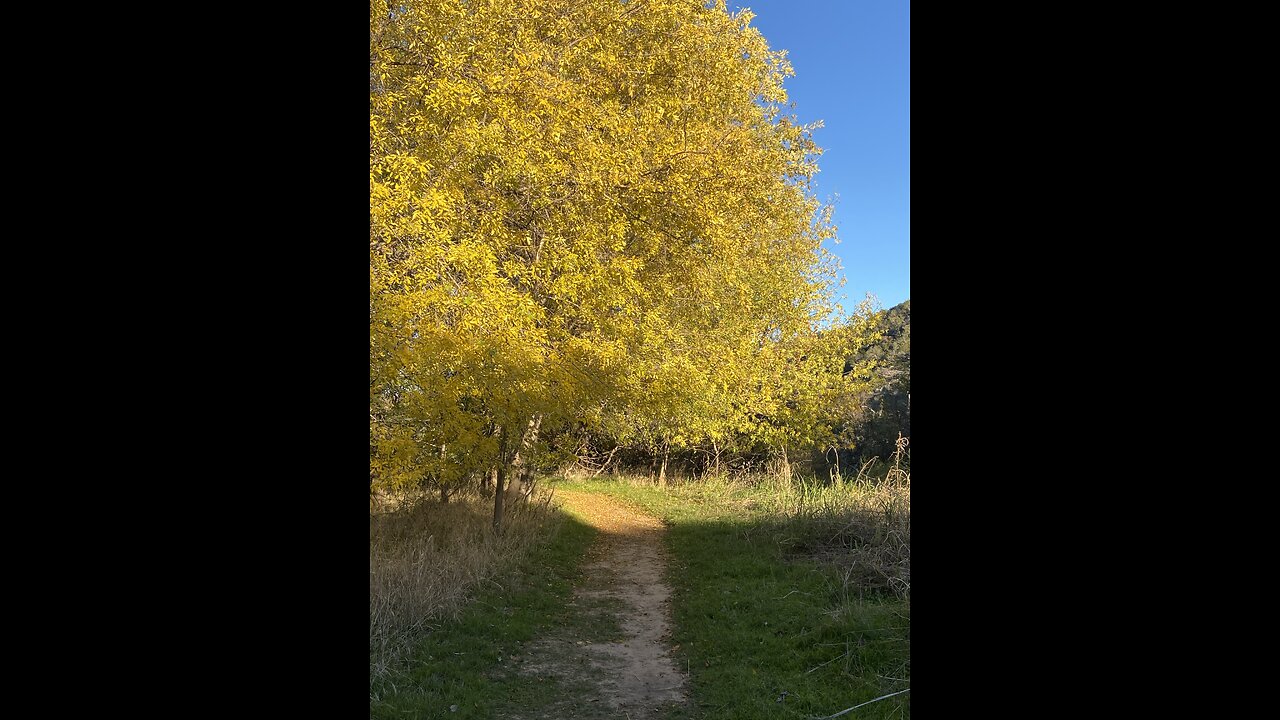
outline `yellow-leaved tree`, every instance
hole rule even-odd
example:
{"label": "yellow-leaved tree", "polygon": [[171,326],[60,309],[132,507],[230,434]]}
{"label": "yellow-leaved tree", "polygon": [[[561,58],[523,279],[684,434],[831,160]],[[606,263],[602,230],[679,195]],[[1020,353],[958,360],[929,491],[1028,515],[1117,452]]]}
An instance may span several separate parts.
{"label": "yellow-leaved tree", "polygon": [[617,431],[677,446],[749,431],[778,444],[810,431],[807,405],[833,386],[832,368],[845,351],[819,330],[830,323],[833,263],[820,246],[835,231],[809,186],[819,153],[810,130],[785,112],[788,64],[750,24],[752,13],[691,0],[374,0],[370,17],[370,375],[371,483],[436,481],[444,488],[478,474],[496,478],[495,523],[500,528],[505,482],[526,473],[539,436],[568,422],[607,425]]}

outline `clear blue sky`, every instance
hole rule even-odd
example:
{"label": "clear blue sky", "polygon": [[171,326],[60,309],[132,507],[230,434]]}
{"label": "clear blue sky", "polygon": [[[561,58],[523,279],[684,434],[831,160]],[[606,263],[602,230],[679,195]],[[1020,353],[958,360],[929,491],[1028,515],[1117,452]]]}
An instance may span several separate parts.
{"label": "clear blue sky", "polygon": [[748,7],[757,15],[751,24],[760,30],[772,49],[785,49],[796,74],[784,84],[800,122],[824,121],[825,127],[814,133],[815,142],[824,149],[816,182],[817,197],[825,201],[833,194],[839,194],[834,216],[840,242],[827,248],[840,258],[847,283],[841,291],[847,309],[872,292],[886,309],[910,298],[910,0],[729,0],[730,11]]}

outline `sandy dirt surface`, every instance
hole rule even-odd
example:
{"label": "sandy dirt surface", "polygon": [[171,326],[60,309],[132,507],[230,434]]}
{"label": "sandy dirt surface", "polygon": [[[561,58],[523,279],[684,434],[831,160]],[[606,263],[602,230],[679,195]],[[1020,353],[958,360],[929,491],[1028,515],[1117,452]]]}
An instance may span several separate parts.
{"label": "sandy dirt surface", "polygon": [[583,568],[585,578],[575,590],[572,606],[580,622],[563,626],[527,647],[521,673],[538,678],[554,679],[565,689],[564,696],[554,699],[547,707],[523,709],[505,717],[532,720],[547,718],[617,718],[625,720],[656,720],[686,701],[687,674],[675,664],[670,652],[670,588],[665,581],[666,556],[662,544],[663,523],[601,495],[557,490],[556,501],[601,531]]}

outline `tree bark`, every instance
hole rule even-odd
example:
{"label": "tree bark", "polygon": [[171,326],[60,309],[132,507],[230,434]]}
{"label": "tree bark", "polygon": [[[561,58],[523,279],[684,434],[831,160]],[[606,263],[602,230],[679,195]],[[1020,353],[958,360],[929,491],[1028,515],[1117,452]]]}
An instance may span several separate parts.
{"label": "tree bark", "polygon": [[526,498],[532,493],[534,481],[532,468],[537,439],[539,434],[542,415],[539,413],[534,415],[529,421],[522,439],[521,445],[512,462],[512,476],[508,490],[514,500]]}
{"label": "tree bark", "polygon": [[[441,477],[439,480],[440,484],[440,498],[441,504],[447,504],[449,497],[449,491]],[[446,444],[442,444],[440,447],[440,455],[442,466],[446,457]]]}
{"label": "tree bark", "polygon": [[495,485],[494,502],[494,518],[493,522],[495,534],[501,535],[504,505],[504,490],[503,485],[506,478],[506,456],[508,441],[507,435],[500,426],[494,428],[494,435],[498,437],[498,460],[493,472]]}
{"label": "tree bark", "polygon": [[496,534],[502,535],[502,526],[504,506],[504,497],[505,495],[503,485],[507,472],[504,466],[500,465],[497,469],[496,478],[494,512],[494,530]]}
{"label": "tree bark", "polygon": [[604,471],[612,460],[615,453],[616,453],[620,446],[615,446],[599,469],[596,470],[591,477],[594,478]]}
{"label": "tree bark", "polygon": [[669,447],[669,442],[664,439],[663,444],[663,448],[661,468],[659,474],[658,484],[664,488],[666,485],[666,472],[668,463]]}

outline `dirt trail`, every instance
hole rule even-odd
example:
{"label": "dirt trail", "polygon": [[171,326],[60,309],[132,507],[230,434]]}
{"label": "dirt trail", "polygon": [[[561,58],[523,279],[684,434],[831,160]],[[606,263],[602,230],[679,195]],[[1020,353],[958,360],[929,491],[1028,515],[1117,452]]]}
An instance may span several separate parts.
{"label": "dirt trail", "polygon": [[665,716],[672,706],[686,702],[687,674],[676,666],[669,650],[669,599],[671,591],[664,578],[666,559],[661,540],[664,528],[661,522],[602,495],[556,490],[557,500],[601,532],[584,565],[584,579],[575,592],[572,604],[575,621],[530,646],[521,673],[535,677],[555,679],[565,694],[551,700],[547,707],[527,708],[508,717],[526,720],[545,718],[619,718],[629,720],[654,720]]}

